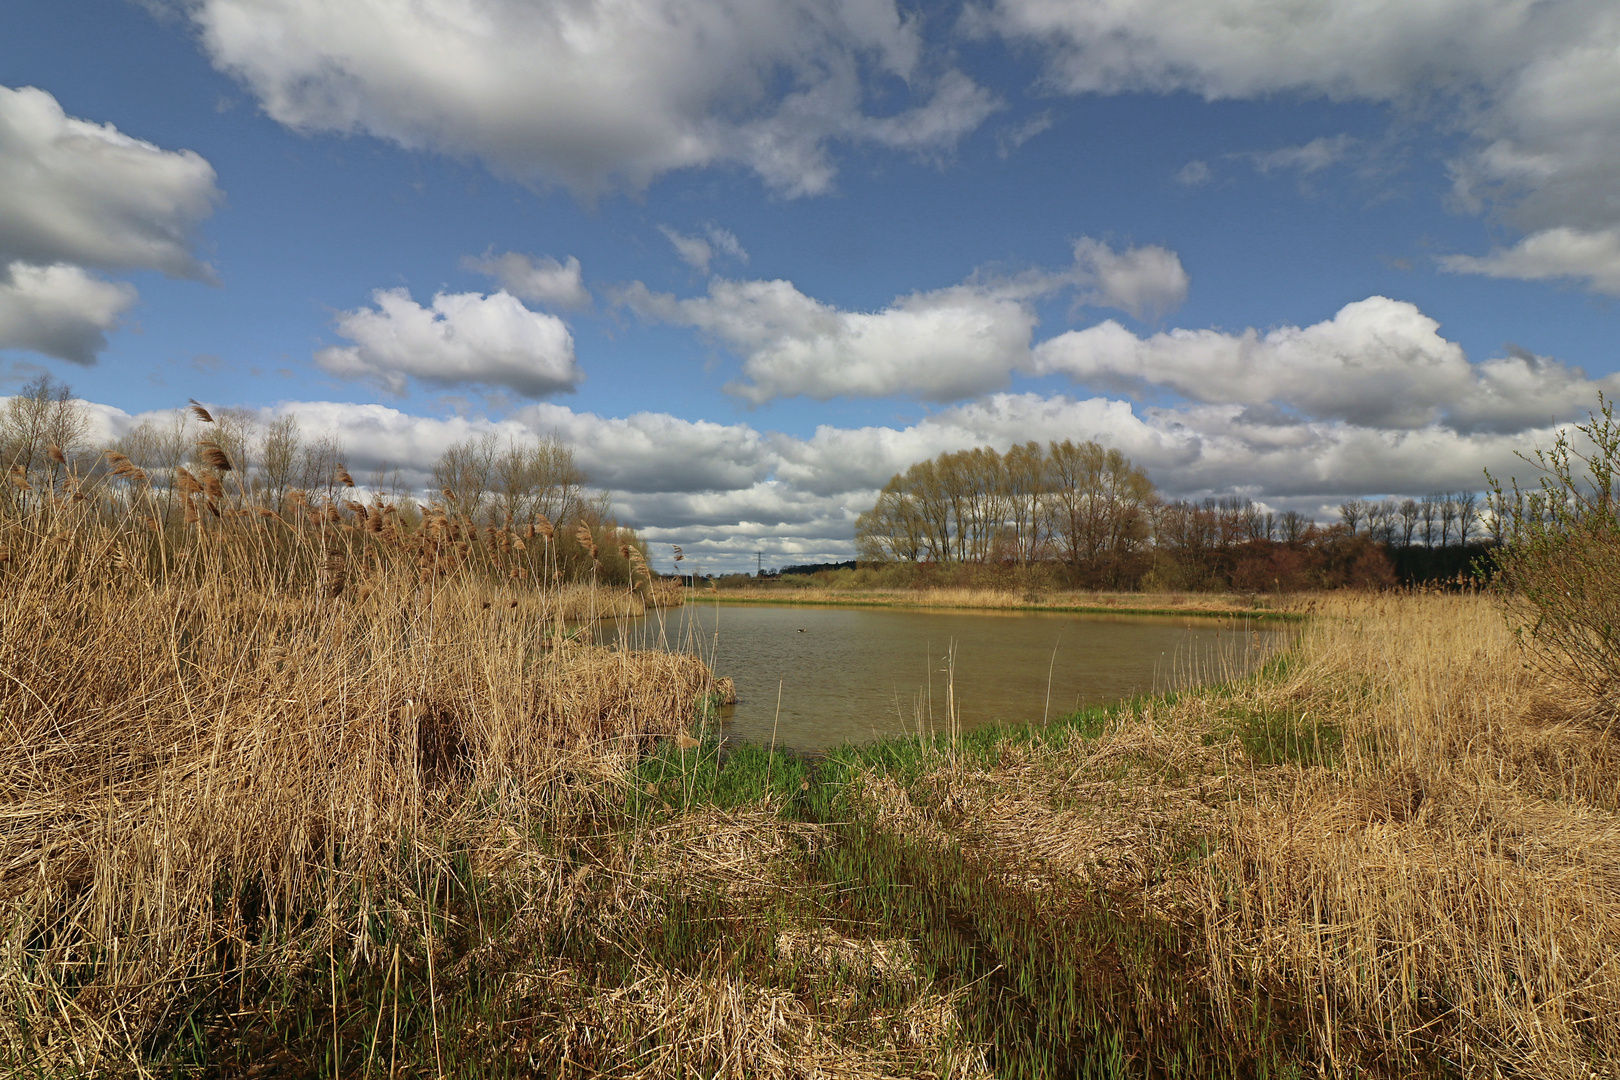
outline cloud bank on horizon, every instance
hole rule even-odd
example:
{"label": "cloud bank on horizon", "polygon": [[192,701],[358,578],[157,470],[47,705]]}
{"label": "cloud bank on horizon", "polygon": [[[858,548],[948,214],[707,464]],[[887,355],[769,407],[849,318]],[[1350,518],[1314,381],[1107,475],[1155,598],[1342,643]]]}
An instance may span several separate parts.
{"label": "cloud bank on horizon", "polygon": [[[1612,359],[1463,346],[1470,315],[1498,317],[1501,301],[1457,299],[1510,282],[1525,307],[1557,285],[1589,295],[1590,340],[1610,338],[1620,270],[1620,7],[1597,0],[1307,0],[1281,8],[1261,0],[989,0],[910,11],[889,0],[642,0],[534,5],[511,0],[170,0],[162,34],[188,28],[212,73],[248,95],[260,113],[211,107],[217,125],[258,123],[290,147],[383,144],[402,161],[441,157],[461,186],[389,219],[388,251],[433,250],[413,272],[386,266],[288,285],[261,326],[297,392],[257,385],[232,403],[342,434],[357,470],[392,464],[421,485],[437,455],[461,438],[561,435],[646,534],[723,563],[770,541],[784,562],[848,556],[853,520],[892,473],[947,449],[1048,439],[1095,439],[1121,448],[1173,495],[1235,493],[1317,514],[1343,496],[1478,487],[1482,467],[1511,474],[1519,453],[1620,390]],[[110,437],[146,414],[119,406],[118,355],[135,337],[183,336],[156,317],[243,287],[278,221],[252,217],[263,190],[222,165],[237,150],[222,136],[208,155],[72,112],[63,86],[0,87],[0,353],[24,357],[12,378],[61,361]],[[1421,278],[1321,277],[1309,319],[1248,318],[1220,283],[1254,261],[1229,239],[1200,243],[1192,225],[1085,226],[1061,233],[1062,255],[1034,231],[1004,243],[972,219],[1017,211],[998,191],[1036,148],[1076,136],[1061,110],[1106,100],[1141,109],[1190,98],[1205,108],[1376,108],[1390,130],[1209,146],[1123,183],[1161,208],[1286,176],[1315,186],[1360,169],[1345,216],[1384,214],[1399,131],[1427,133],[1438,145],[1432,221],[1477,221],[1482,241],[1470,251],[1433,243]],[[864,209],[875,233],[807,231],[772,243],[770,223]],[[940,207],[916,192],[960,174],[983,178],[971,207]],[[507,215],[468,220],[478,182],[499,184]],[[670,367],[701,388],[662,406],[656,387]],[[1100,134],[1083,149],[1132,170],[1129,154]],[[957,236],[950,266],[919,254]],[[544,241],[548,220],[568,216],[569,238]],[[1317,265],[1302,236],[1299,267]]]}

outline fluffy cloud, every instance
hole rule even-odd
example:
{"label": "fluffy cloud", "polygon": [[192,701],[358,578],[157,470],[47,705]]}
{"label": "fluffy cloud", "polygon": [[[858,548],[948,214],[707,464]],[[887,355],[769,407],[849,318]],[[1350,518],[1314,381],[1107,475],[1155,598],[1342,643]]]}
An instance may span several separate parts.
{"label": "fluffy cloud", "polygon": [[1193,401],[1244,406],[1281,405],[1303,417],[1388,429],[1414,429],[1442,422],[1458,430],[1518,431],[1575,415],[1596,399],[1597,391],[1620,389],[1620,375],[1590,381],[1580,369],[1523,354],[1471,365],[1460,346],[1439,335],[1439,324],[1409,303],[1374,297],[1344,306],[1331,320],[1305,327],[1281,327],[1264,333],[1251,329],[1240,334],[1179,329],[1142,338],[1111,321],[1049,339],[1034,350],[1036,372],[1060,373],[1087,384],[1121,387],[1144,384],[1168,388]]}
{"label": "fluffy cloud", "polygon": [[733,232],[712,225],[705,227],[706,237],[684,235],[671,228],[661,225],[659,229],[675,248],[678,255],[682,260],[704,274],[708,274],[711,262],[717,254],[726,255],[744,262],[748,261],[748,255]]}
{"label": "fluffy cloud", "polygon": [[213,272],[192,253],[192,231],[219,199],[212,167],[195,153],[167,151],[120,133],[116,128],[67,116],[54,97],[41,89],[0,87],[0,349],[26,350],[81,364],[91,364],[107,345],[106,336],[138,296],[132,287],[98,279],[83,268],[155,269],[171,276],[210,280]]}
{"label": "fluffy cloud", "polygon": [[495,279],[505,291],[524,300],[564,309],[590,308],[593,299],[583,283],[581,266],[577,257],[569,256],[565,263],[548,256],[537,259],[520,253],[508,252],[498,256],[488,253],[482,257],[465,257],[462,262],[463,268]]}
{"label": "fluffy cloud", "polygon": [[[1075,93],[1192,91],[1208,99],[1260,97],[1282,91],[1412,106],[1469,136],[1469,147],[1451,164],[1460,203],[1480,208],[1488,198],[1529,234],[1524,248],[1449,264],[1453,270],[1510,276],[1586,278],[1596,290],[1611,291],[1615,264],[1609,245],[1588,240],[1620,227],[1620,204],[1613,199],[1613,177],[1620,168],[1620,9],[1609,0],[1306,0],[1282,5],[1265,0],[1211,0],[1191,6],[1178,0],[1106,0],[1061,4],[1040,0],[996,0],[967,20],[972,28],[1036,44],[1048,52],[1046,79],[1053,88]],[[1302,153],[1295,167],[1318,160]]]}
{"label": "fluffy cloud", "polygon": [[549,404],[539,404],[516,414],[513,420],[536,432],[553,432],[575,447],[589,475],[597,482],[614,490],[642,494],[678,494],[746,488],[768,478],[773,462],[765,436],[748,425],[685,420],[663,413],[638,413],[626,418],[605,418]]}
{"label": "fluffy cloud", "polygon": [[1159,246],[1138,247],[1117,253],[1098,241],[1083,237],[1075,246],[1077,284],[1090,282],[1093,287],[1081,298],[1093,306],[1118,308],[1140,319],[1152,320],[1174,311],[1185,301],[1190,280],[1176,253]]}
{"label": "fluffy cloud", "polygon": [[1457,255],[1442,257],[1441,265],[1452,272],[1482,274],[1493,277],[1535,280],[1561,278],[1584,279],[1591,290],[1620,297],[1620,227],[1594,231],[1559,227],[1540,231],[1524,238],[1515,245],[1483,257]]}
{"label": "fluffy cloud", "polygon": [[[903,16],[893,0],[651,0],[534,4],[502,0],[354,0],[340,5],[296,0],[184,0],[214,63],[246,84],[270,116],[294,129],[369,133],[411,147],[478,156],[503,175],[595,192],[616,179],[635,187],[669,170],[727,162],[743,163],[788,196],[824,191],[835,176],[827,145],[836,140],[865,142],[927,153],[949,148],[998,106],[990,95],[960,73],[926,66],[918,19]],[[873,116],[863,107],[869,78],[897,78],[914,87],[915,105],[893,115]]]}
{"label": "fluffy cloud", "polygon": [[[427,490],[434,461],[453,443],[492,435],[502,442],[556,434],[575,447],[581,465],[596,482],[612,489],[619,513],[654,542],[680,544],[708,570],[742,569],[762,545],[782,562],[850,557],[854,520],[892,474],[941,452],[986,444],[1001,449],[1030,440],[1093,439],[1120,449],[1146,468],[1162,491],[1175,498],[1239,491],[1276,507],[1329,516],[1345,496],[1478,489],[1484,467],[1501,477],[1526,469],[1515,453],[1553,441],[1551,426],[1511,435],[1485,430],[1462,432],[1437,424],[1406,430],[1265,415],[1263,410],[1226,404],[1134,409],[1127,401],[1000,393],[941,411],[907,427],[820,428],[807,437],[642,412],[621,419],[540,403],[499,420],[475,416],[422,417],[377,404],[295,402],[260,411],[261,420],[294,415],[307,432],[333,432],[344,444],[348,464],[357,477],[398,468],[407,486]],[[112,438],[144,418],[92,405],[97,437]]]}
{"label": "fluffy cloud", "polygon": [[41,266],[63,263],[110,269],[152,268],[174,277],[209,279],[213,272],[191,252],[191,234],[197,223],[210,214],[219,197],[213,168],[191,151],[167,151],[119,132],[116,128],[67,116],[52,94],[33,88],[0,88],[0,260],[17,260]]}
{"label": "fluffy cloud", "polygon": [[137,298],[133,286],[110,283],[91,276],[78,267],[62,264],[40,267],[16,261],[0,272],[0,349],[26,350],[79,364],[91,364],[107,345],[105,334],[117,325],[119,317]]}
{"label": "fluffy cloud", "polygon": [[946,401],[979,394],[1006,384],[1010,370],[1025,360],[1036,318],[1028,303],[990,288],[967,285],[902,297],[878,312],[845,312],[807,296],[787,281],[736,281],[714,279],[706,296],[682,300],[636,287],[625,293],[625,301],[643,316],[694,327],[741,355],[746,380],[727,383],[724,389],[757,405],[780,397],[805,396],[821,400],[842,396],[912,395],[929,401]]}
{"label": "fluffy cloud", "polygon": [[572,335],[560,318],[528,309],[504,290],[487,296],[475,293],[436,294],[429,309],[416,304],[404,288],[373,292],[373,307],[340,313],[336,321],[338,333],[356,344],[322,349],[314,355],[320,367],[343,378],[370,378],[392,393],[404,394],[409,377],[444,386],[474,384],[508,389],[530,398],[573,390],[583,378],[575,359]]}
{"label": "fluffy cloud", "polygon": [[878,311],[845,311],[805,295],[789,281],[711,279],[706,296],[683,299],[652,292],[639,282],[621,291],[618,298],[643,317],[693,327],[742,357],[745,380],[729,382],[723,389],[755,404],[797,395],[818,399],[906,395],[933,402],[955,401],[1006,387],[1012,372],[1029,366],[1031,337],[1038,322],[1034,300],[1074,287],[1082,303],[1120,308],[1140,317],[1154,317],[1182,302],[1189,282],[1177,255],[1161,247],[1145,247],[1116,252],[1104,244],[1084,237],[1075,244],[1075,265],[1059,272],[1035,270],[1012,278],[978,275],[961,285],[899,297]]}

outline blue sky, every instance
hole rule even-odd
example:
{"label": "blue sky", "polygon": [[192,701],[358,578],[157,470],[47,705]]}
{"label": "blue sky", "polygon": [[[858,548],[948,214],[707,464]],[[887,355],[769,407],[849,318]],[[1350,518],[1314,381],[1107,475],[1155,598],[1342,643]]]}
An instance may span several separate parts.
{"label": "blue sky", "polygon": [[684,545],[715,569],[849,556],[852,520],[890,473],[948,448],[1091,437],[1126,450],[1171,495],[1241,494],[1324,516],[1341,498],[1471,487],[1620,386],[1614,342],[1620,259],[1620,10],[1591,0],[1303,0],[1287,13],[1261,0],[1024,0],[908,6],[881,0],[627,0],[537,5],[510,0],[59,0],[10,6],[0,52],[0,371],[9,386],[48,370],[93,404],[107,435],[192,397],[336,431],[362,470],[387,461],[416,479],[457,438],[561,434],[647,537]]}

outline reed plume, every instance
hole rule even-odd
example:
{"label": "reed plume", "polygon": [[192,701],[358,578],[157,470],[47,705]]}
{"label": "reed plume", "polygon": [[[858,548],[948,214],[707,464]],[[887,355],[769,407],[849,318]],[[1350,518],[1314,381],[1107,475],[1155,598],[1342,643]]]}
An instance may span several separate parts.
{"label": "reed plume", "polygon": [[204,440],[197,443],[200,459],[210,468],[220,472],[232,471],[232,462],[216,442]]}

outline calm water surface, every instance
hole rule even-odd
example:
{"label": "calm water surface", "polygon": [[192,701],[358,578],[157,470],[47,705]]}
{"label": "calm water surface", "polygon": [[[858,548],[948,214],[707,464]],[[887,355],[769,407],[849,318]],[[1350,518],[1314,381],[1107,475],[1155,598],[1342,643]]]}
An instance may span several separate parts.
{"label": "calm water surface", "polygon": [[727,736],[809,750],[919,730],[948,731],[948,701],[954,701],[961,728],[1008,721],[1033,721],[1138,694],[1227,677],[1249,667],[1285,641],[1288,630],[1263,629],[1240,620],[1049,613],[794,607],[692,603],[665,619],[662,630],[650,619],[620,629],[633,645],[655,645],[660,633],[673,646],[684,640],[708,657],[716,674],[735,679],[738,701],[721,719]]}

